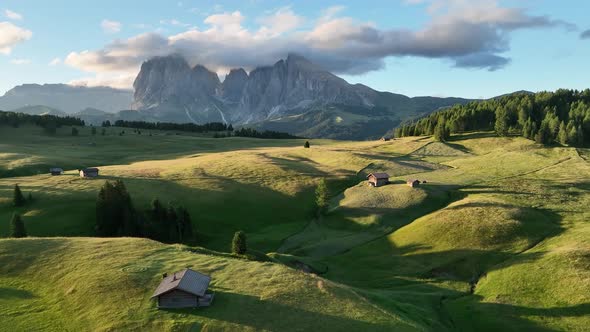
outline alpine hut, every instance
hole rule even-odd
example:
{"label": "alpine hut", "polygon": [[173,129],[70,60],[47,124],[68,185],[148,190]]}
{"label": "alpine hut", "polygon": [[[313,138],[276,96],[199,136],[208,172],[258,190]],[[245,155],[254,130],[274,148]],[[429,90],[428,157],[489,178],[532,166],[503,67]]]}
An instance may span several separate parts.
{"label": "alpine hut", "polygon": [[367,177],[369,184],[373,186],[373,187],[377,187],[388,184],[389,182],[389,175],[386,173],[370,173]]}
{"label": "alpine hut", "polygon": [[63,169],[62,168],[52,167],[54,168],[50,168],[50,171],[49,169],[51,175],[55,176],[60,175],[63,173]]}
{"label": "alpine hut", "polygon": [[86,168],[80,170],[80,176],[83,177],[98,177],[99,173],[99,169],[97,168]]}
{"label": "alpine hut", "polygon": [[163,279],[153,294],[151,298],[157,298],[157,304],[158,308],[175,308],[198,307],[209,306],[213,300],[214,294],[208,293],[207,292],[211,277],[190,269],[186,269],[170,275],[164,275]]}

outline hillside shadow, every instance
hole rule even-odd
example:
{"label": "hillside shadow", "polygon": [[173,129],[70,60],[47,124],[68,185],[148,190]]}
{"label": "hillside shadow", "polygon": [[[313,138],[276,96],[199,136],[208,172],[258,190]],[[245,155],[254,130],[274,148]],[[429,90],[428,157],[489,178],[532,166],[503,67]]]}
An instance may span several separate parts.
{"label": "hillside shadow", "polygon": [[291,306],[254,296],[223,291],[215,291],[215,299],[210,307],[193,309],[160,309],[166,312],[182,314],[188,316],[201,317],[239,325],[249,327],[255,330],[278,331],[301,331],[311,329],[318,330],[376,331],[391,331],[392,326],[372,323],[345,317],[325,314],[308,310],[303,302],[300,306]]}
{"label": "hillside shadow", "polygon": [[590,313],[590,303],[582,303],[574,305],[557,307],[539,308],[518,305],[507,303],[502,303],[502,298],[497,298],[497,302],[484,301],[483,297],[479,295],[470,296],[458,299],[449,299],[442,301],[443,305],[451,315],[455,328],[462,331],[472,330],[475,331],[541,331],[546,332],[562,330],[541,325],[541,321],[533,321],[528,317],[535,317],[540,318],[542,322],[552,318],[589,317]]}
{"label": "hillside shadow", "polygon": [[31,292],[30,291],[21,289],[4,287],[0,287],[0,299],[27,299],[36,298],[37,296]]}

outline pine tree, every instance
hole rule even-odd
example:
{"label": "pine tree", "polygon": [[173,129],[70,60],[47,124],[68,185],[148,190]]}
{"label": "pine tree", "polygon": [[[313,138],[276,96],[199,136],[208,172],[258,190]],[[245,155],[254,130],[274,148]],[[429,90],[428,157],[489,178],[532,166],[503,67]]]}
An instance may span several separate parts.
{"label": "pine tree", "polygon": [[304,144],[304,148],[310,148],[310,144],[309,141],[306,141]]}
{"label": "pine tree", "polygon": [[13,205],[16,207],[20,207],[24,205],[25,205],[26,201],[18,184],[15,184],[14,188],[13,197]]}
{"label": "pine tree", "polygon": [[108,181],[101,188],[98,195],[96,203],[96,231],[99,236],[135,236],[139,234],[137,222],[137,217],[130,196],[127,191],[123,182],[118,179],[114,184]]}
{"label": "pine tree", "polygon": [[499,107],[496,111],[496,119],[494,128],[496,132],[499,136],[507,136],[508,132],[508,122],[509,118],[507,110],[503,107]]}
{"label": "pine tree", "polygon": [[577,143],[578,139],[578,130],[574,123],[568,133],[568,144],[572,144],[573,145]]}
{"label": "pine tree", "polygon": [[178,221],[179,227],[179,232],[181,240],[188,240],[193,238],[193,234],[192,223],[189,212],[188,213],[187,209],[181,206],[177,210]]}
{"label": "pine tree", "polygon": [[179,230],[179,226],[178,217],[175,209],[171,203],[169,203],[166,213],[166,223],[168,231],[168,240],[172,242],[178,241],[183,239]]}
{"label": "pine tree", "polygon": [[562,120],[559,127],[558,137],[558,141],[563,145],[567,144],[568,140],[568,135],[565,123]]}
{"label": "pine tree", "polygon": [[315,191],[315,195],[316,199],[315,199],[317,215],[319,216],[325,214],[328,204],[328,192],[326,180],[323,177],[319,182],[317,186]]}
{"label": "pine tree", "polygon": [[232,253],[239,255],[242,255],[246,253],[247,249],[247,241],[245,233],[242,231],[236,231],[232,240]]}
{"label": "pine tree", "polygon": [[21,216],[15,213],[12,218],[11,221],[11,225],[10,236],[15,238],[19,238],[26,237],[27,235],[24,223],[21,218]]}

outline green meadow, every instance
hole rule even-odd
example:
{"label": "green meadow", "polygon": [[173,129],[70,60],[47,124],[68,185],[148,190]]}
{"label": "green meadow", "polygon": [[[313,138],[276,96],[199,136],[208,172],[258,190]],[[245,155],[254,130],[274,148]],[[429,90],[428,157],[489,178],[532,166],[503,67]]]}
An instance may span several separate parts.
{"label": "green meadow", "polygon": [[[304,140],[269,140],[242,138],[217,138],[174,132],[142,131],[141,136],[128,128],[108,128],[106,136],[90,134],[90,128],[80,128],[79,136],[70,136],[70,128],[61,128],[55,136],[47,136],[38,127],[0,128],[0,249],[0,331],[58,330],[291,331],[323,330],[332,331],[406,331],[584,331],[590,324],[590,150],[557,146],[547,148],[520,137],[498,137],[488,131],[456,135],[447,143],[434,142],[430,137],[410,137],[388,141],[346,141],[312,140],[310,149],[303,148]],[[146,209],[153,198],[184,205],[191,214],[197,242],[171,245],[140,238],[95,238],[95,198],[105,180],[123,180],[137,208]],[[213,306],[209,308],[158,311],[150,297],[163,274],[187,267],[212,275]],[[327,214],[318,218],[314,213],[314,188],[325,177],[331,195]],[[248,239],[249,260],[229,254],[233,232],[243,229]],[[14,212],[22,214],[29,238],[9,240],[9,220]],[[11,203],[14,184],[35,198],[31,204],[16,210]],[[388,172],[392,184],[376,188],[369,187],[365,179],[370,172]],[[77,168],[100,167],[100,178],[80,179]],[[47,175],[49,167],[65,168],[64,176]],[[406,179],[427,181],[416,188],[406,186]]]}

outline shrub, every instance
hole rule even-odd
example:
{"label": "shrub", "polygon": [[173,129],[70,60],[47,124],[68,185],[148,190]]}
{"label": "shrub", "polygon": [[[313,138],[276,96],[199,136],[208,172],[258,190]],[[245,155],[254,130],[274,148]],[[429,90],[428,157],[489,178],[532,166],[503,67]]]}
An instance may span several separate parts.
{"label": "shrub", "polygon": [[304,148],[310,148],[310,144],[309,141],[306,141],[304,145]]}

